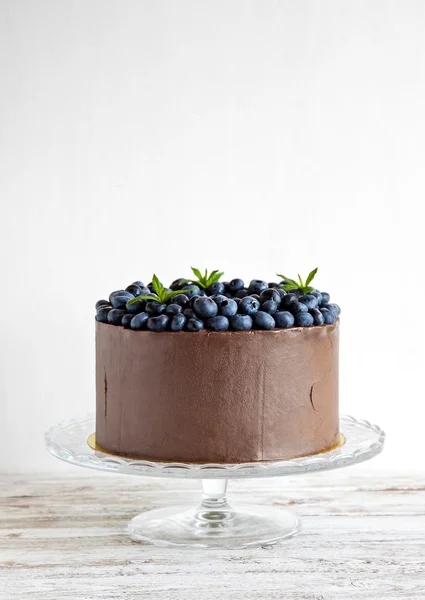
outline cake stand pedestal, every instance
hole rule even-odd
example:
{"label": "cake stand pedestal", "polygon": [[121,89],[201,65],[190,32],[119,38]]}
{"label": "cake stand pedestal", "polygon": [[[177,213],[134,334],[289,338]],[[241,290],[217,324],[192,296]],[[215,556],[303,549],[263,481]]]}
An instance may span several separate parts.
{"label": "cake stand pedestal", "polygon": [[282,476],[329,470],[360,463],[381,453],[386,435],[377,425],[348,416],[341,417],[340,427],[343,438],[341,445],[327,452],[290,460],[236,464],[207,464],[159,462],[126,458],[106,453],[97,448],[94,441],[95,421],[93,415],[82,418],[63,422],[49,429],[45,435],[46,447],[53,456],[72,464],[97,470],[125,474],[158,477],[196,478],[202,480],[202,500],[198,506],[177,506],[147,511],[133,518],[128,525],[128,534],[133,540],[162,546],[215,547],[238,548],[271,545],[298,534],[300,530],[299,520],[289,511],[281,508],[253,505],[238,505],[234,508],[228,503],[226,493],[228,479]]}

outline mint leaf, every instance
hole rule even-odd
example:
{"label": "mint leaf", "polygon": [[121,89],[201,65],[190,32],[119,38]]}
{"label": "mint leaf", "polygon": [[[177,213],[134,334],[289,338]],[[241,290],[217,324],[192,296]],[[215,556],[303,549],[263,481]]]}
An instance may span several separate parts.
{"label": "mint leaf", "polygon": [[149,300],[153,301],[160,302],[160,298],[159,297],[152,294],[153,295],[141,295],[134,298],[128,301],[128,304],[133,304],[139,301],[144,300]]}
{"label": "mint leaf", "polygon": [[167,293],[164,302],[165,300],[165,302],[174,297],[180,294],[184,294],[189,291],[191,291],[195,289],[193,286],[192,288],[181,290],[172,291]]}
{"label": "mint leaf", "polygon": [[192,272],[193,272],[198,279],[199,281],[203,279],[200,271],[197,269],[193,267],[191,267]]}
{"label": "mint leaf", "polygon": [[306,280],[305,285],[305,286],[309,286],[310,283],[314,278],[318,270],[318,268],[316,268],[310,272]]}

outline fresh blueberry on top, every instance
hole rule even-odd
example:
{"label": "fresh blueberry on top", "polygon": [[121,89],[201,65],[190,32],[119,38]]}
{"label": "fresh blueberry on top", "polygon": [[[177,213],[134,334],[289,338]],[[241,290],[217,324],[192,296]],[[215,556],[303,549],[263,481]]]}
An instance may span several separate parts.
{"label": "fresh blueberry on top", "polygon": [[269,282],[268,284],[268,288],[278,288],[279,284],[275,282]]}
{"label": "fresh blueberry on top", "polygon": [[322,298],[322,306],[323,306],[327,305],[330,301],[330,295],[326,292],[321,292]]}
{"label": "fresh blueberry on top", "polygon": [[263,303],[268,300],[272,300],[279,306],[281,301],[281,297],[277,290],[278,289],[269,288],[265,290],[260,294],[260,303]]}
{"label": "fresh blueberry on top", "polygon": [[169,320],[169,317],[163,314],[158,316],[154,316],[150,317],[147,321],[147,328],[152,331],[159,332],[166,331]]}
{"label": "fresh blueberry on top", "polygon": [[146,304],[145,311],[149,314],[153,316],[156,316],[161,314],[165,312],[167,305],[154,301],[148,301]]}
{"label": "fresh blueberry on top", "polygon": [[219,308],[225,301],[226,303],[228,299],[225,295],[221,294],[216,294],[218,295],[214,295],[210,296],[211,298],[217,305]]}
{"label": "fresh blueberry on top", "polygon": [[139,301],[132,303],[127,302],[126,307],[127,312],[128,312],[134,315],[144,311],[145,310],[146,302],[145,300],[139,300]]}
{"label": "fresh blueberry on top", "polygon": [[298,306],[298,301],[297,296],[293,293],[287,293],[281,300],[281,308],[285,310],[287,310],[295,314],[297,306]]}
{"label": "fresh blueberry on top", "polygon": [[292,314],[296,314],[301,312],[304,313],[304,312],[306,313],[309,311],[308,306],[306,303],[298,302],[296,308],[295,312]]}
{"label": "fresh blueberry on top", "polygon": [[172,317],[170,324],[170,330],[175,332],[180,331],[184,328],[186,321],[186,317],[182,314],[177,314]]}
{"label": "fresh blueberry on top", "polygon": [[138,296],[142,294],[142,288],[134,284],[132,284],[128,286],[125,291],[129,292],[130,293],[134,296]]}
{"label": "fresh blueberry on top", "polygon": [[113,297],[122,293],[128,293],[124,290],[118,290],[111,292],[109,296],[109,301],[112,305],[112,299]]}
{"label": "fresh blueberry on top", "polygon": [[245,289],[241,289],[236,292],[235,297],[241,299],[247,296],[248,296],[248,291]]}
{"label": "fresh blueberry on top", "polygon": [[146,324],[151,315],[147,314],[149,313],[143,312],[133,316],[133,317],[130,324],[131,329],[136,330],[146,329]]}
{"label": "fresh blueberry on top", "polygon": [[130,285],[134,285],[137,286],[142,289],[147,287],[145,285],[142,281],[135,281]]}
{"label": "fresh blueberry on top", "polygon": [[111,310],[108,313],[107,320],[108,318],[108,323],[115,325],[121,325],[121,322],[123,317],[126,313],[126,311],[119,309],[115,308]]}
{"label": "fresh blueberry on top", "polygon": [[267,300],[261,304],[261,306],[260,310],[269,314],[272,315],[277,311],[278,307],[277,303],[274,300],[270,299],[271,300]]}
{"label": "fresh blueberry on top", "polygon": [[248,290],[249,295],[254,294],[261,294],[261,292],[268,288],[268,284],[264,281],[260,280],[252,280],[249,285]]}
{"label": "fresh blueberry on top", "polygon": [[231,280],[228,285],[228,290],[233,294],[244,288],[244,282],[242,279],[236,278],[232,280]]}
{"label": "fresh blueberry on top", "polygon": [[218,311],[218,307],[214,300],[207,296],[203,297],[197,298],[193,304],[193,309],[198,316],[202,318],[209,318],[217,315]]}
{"label": "fresh blueberry on top", "polygon": [[185,327],[187,331],[195,332],[200,331],[204,329],[204,324],[202,320],[195,318],[189,318],[186,323]]}
{"label": "fresh blueberry on top", "polygon": [[108,314],[111,310],[111,306],[103,306],[98,309],[98,310],[95,317],[98,322],[107,323],[108,323]]}
{"label": "fresh blueberry on top", "polygon": [[310,313],[313,317],[314,321],[314,325],[319,326],[324,325],[325,321],[324,316],[321,311],[317,308],[310,309]]}
{"label": "fresh blueberry on top", "polygon": [[236,331],[242,331],[251,329],[253,325],[253,321],[251,316],[244,314],[237,314],[230,317],[230,324],[232,329]]}
{"label": "fresh blueberry on top", "polygon": [[111,303],[106,300],[102,300],[104,299],[97,301],[95,307],[96,311],[100,309],[102,307],[107,307],[111,308]]}
{"label": "fresh blueberry on top", "polygon": [[201,295],[201,291],[199,287],[195,285],[191,284],[186,284],[180,289],[184,290],[188,290],[184,292],[187,297],[190,298],[195,295]]}
{"label": "fresh blueberry on top", "polygon": [[308,309],[316,308],[318,305],[318,301],[316,297],[310,294],[306,294],[308,295],[303,295],[299,298],[299,302],[307,305]]}
{"label": "fresh blueberry on top", "polygon": [[133,299],[134,297],[131,293],[127,292],[121,292],[120,294],[116,294],[112,296],[111,301],[112,307],[115,309],[120,308],[124,308],[129,300]]}
{"label": "fresh blueberry on top", "polygon": [[251,294],[250,297],[255,299],[259,301],[260,301],[260,295],[258,294]]}
{"label": "fresh blueberry on top", "polygon": [[134,315],[127,313],[122,317],[122,319],[121,323],[124,328],[130,328],[131,322],[134,317]]}
{"label": "fresh blueberry on top", "polygon": [[189,301],[189,299],[187,295],[185,294],[178,294],[172,298],[172,303],[181,305],[183,307],[187,305]]}
{"label": "fresh blueberry on top", "polygon": [[322,314],[324,318],[324,323],[327,324],[334,324],[336,320],[337,316],[331,311],[326,308],[321,308],[320,311]]}
{"label": "fresh blueberry on top", "polygon": [[188,318],[193,318],[198,319],[198,317],[197,315],[192,308],[187,308],[183,310],[183,314]]}
{"label": "fresh blueberry on top", "polygon": [[239,299],[236,300],[232,299],[227,299],[219,305],[219,313],[224,316],[228,317],[232,316],[236,314],[238,310],[238,305],[237,300],[242,301]]}
{"label": "fresh blueberry on top", "polygon": [[225,290],[225,286],[222,282],[217,281],[213,283],[207,288],[206,292],[208,296],[223,294],[224,294]]}
{"label": "fresh blueberry on top", "polygon": [[322,302],[322,294],[318,290],[314,290],[310,293],[310,295],[315,296],[318,302],[319,307],[320,306]]}
{"label": "fresh blueberry on top", "polygon": [[275,328],[275,321],[273,317],[268,313],[261,310],[254,314],[253,319],[255,327],[261,329],[269,330]]}
{"label": "fresh blueberry on top", "polygon": [[174,303],[167,305],[164,313],[170,316],[178,314],[182,312],[182,310],[183,310],[181,305]]}
{"label": "fresh blueberry on top", "polygon": [[221,315],[217,315],[208,319],[206,322],[206,327],[214,331],[225,331],[229,329],[229,321],[226,317]]}
{"label": "fresh blueberry on top", "polygon": [[330,304],[326,305],[326,308],[335,314],[336,318],[337,317],[340,315],[341,311],[340,307],[336,304],[332,303],[334,304]]}
{"label": "fresh blueberry on top", "polygon": [[239,313],[248,315],[252,315],[258,311],[260,307],[260,303],[257,299],[250,296],[246,296],[248,297],[243,298],[240,303],[238,309]]}
{"label": "fresh blueberry on top", "polygon": [[185,282],[184,278],[180,278],[175,280],[171,283],[170,288],[172,291],[176,291],[182,289],[182,285],[184,285],[183,281],[184,282]]}
{"label": "fresh blueberry on top", "polygon": [[299,327],[308,327],[313,325],[314,321],[313,317],[310,313],[306,312],[300,312],[295,315],[295,325]]}
{"label": "fresh blueberry on top", "polygon": [[293,326],[295,321],[294,316],[288,311],[277,311],[273,316],[274,319],[276,324],[276,327],[281,328],[288,328]]}

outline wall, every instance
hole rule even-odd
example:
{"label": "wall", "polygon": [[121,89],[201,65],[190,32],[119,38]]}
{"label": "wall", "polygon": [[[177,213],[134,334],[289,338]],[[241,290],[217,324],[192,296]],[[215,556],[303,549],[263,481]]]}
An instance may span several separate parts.
{"label": "wall", "polygon": [[425,5],[419,0],[234,1],[60,0],[21,1],[3,0],[0,4],[0,199],[1,292],[0,403],[0,470],[43,471],[65,468],[44,451],[43,431],[53,423],[94,409],[94,302],[137,278],[148,280],[154,271],[165,281],[189,274],[189,265],[224,269],[226,276],[274,278],[275,270],[302,274],[319,265],[317,284],[342,305],[341,410],[380,423],[390,434],[386,451],[372,468],[422,467],[424,337],[423,226],[425,135]]}

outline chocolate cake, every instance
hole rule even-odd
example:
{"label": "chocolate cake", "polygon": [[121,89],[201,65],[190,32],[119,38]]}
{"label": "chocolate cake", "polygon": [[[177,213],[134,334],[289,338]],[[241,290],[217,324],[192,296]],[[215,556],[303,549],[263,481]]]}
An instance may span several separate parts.
{"label": "chocolate cake", "polygon": [[[311,280],[304,283],[285,278],[279,283],[267,283],[254,279],[248,287],[230,282],[210,281],[206,277],[188,283],[177,280],[168,289],[158,287],[158,280],[146,287],[137,281],[124,291],[113,292],[108,300],[97,302],[96,346],[96,444],[104,450],[114,454],[151,460],[217,463],[235,463],[286,459],[317,453],[339,444],[338,376],[339,306],[329,303],[329,295],[309,287]],[[173,329],[172,325],[177,316],[182,327]],[[200,322],[188,327],[190,320]]]}

